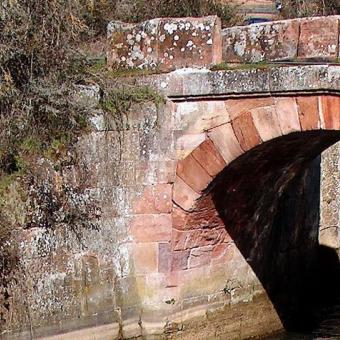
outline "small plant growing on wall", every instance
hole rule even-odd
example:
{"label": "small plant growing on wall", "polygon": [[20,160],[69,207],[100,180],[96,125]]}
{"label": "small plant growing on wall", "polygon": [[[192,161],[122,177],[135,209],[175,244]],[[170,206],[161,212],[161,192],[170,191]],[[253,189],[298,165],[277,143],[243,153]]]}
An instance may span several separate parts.
{"label": "small plant growing on wall", "polygon": [[229,279],[226,283],[224,288],[222,290],[224,294],[226,294],[233,295],[233,294],[237,289],[241,287],[239,282],[235,280]]}
{"label": "small plant growing on wall", "polygon": [[169,305],[174,305],[176,302],[177,301],[173,298],[169,299],[164,302]]}

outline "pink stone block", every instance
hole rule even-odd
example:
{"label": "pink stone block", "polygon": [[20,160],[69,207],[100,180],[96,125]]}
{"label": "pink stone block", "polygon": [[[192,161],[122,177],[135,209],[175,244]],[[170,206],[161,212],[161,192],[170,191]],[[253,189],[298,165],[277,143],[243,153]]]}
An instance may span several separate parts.
{"label": "pink stone block", "polygon": [[177,175],[187,184],[198,193],[199,193],[205,189],[211,181],[212,177],[208,173],[196,159],[195,159],[192,154],[188,156],[183,160],[179,161],[177,167]]}
{"label": "pink stone block", "polygon": [[334,16],[332,17],[323,17],[302,19],[300,23],[300,34],[298,54],[298,58],[301,59],[328,60],[334,60],[338,57],[339,35],[339,16]]}
{"label": "pink stone block", "polygon": [[276,98],[276,105],[275,105],[280,127],[283,134],[287,134],[292,132],[301,131],[300,123],[299,118],[298,111],[298,107],[295,98],[289,97],[282,97],[280,98]]}
{"label": "pink stone block", "polygon": [[266,23],[253,24],[248,26],[227,28],[222,31],[223,61],[230,63],[258,62],[266,60],[271,61],[291,60],[296,58],[297,54],[299,31],[299,24],[298,20],[288,20]]}
{"label": "pink stone block", "polygon": [[179,177],[177,176],[174,184],[173,199],[176,205],[180,206],[184,210],[188,211],[192,210],[194,206],[196,201],[200,196],[197,192],[196,192],[187,184]]}
{"label": "pink stone block", "polygon": [[132,221],[130,230],[134,240],[136,243],[151,242],[170,241],[171,237],[172,225],[172,221],[171,214],[155,214],[151,215],[136,215]]}
{"label": "pink stone block", "polygon": [[254,123],[257,130],[260,136],[263,141],[267,141],[275,138],[281,136],[281,131],[277,115],[274,107],[264,107],[262,108],[258,108],[251,111]]}
{"label": "pink stone block", "polygon": [[228,123],[215,128],[209,131],[208,135],[210,139],[211,139],[226,163],[228,164],[243,153],[243,152],[236,137],[233,129],[231,123]]}

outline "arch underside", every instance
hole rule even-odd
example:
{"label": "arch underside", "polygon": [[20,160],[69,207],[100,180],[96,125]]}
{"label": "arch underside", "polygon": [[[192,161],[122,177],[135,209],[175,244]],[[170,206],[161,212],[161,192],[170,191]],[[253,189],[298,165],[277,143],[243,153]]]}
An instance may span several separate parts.
{"label": "arch underside", "polygon": [[[286,329],[294,329],[315,327],[320,310],[334,301],[339,295],[337,287],[340,282],[338,258],[334,250],[319,245],[320,153],[340,140],[339,98],[335,96],[331,99],[308,97],[275,100],[273,106],[266,104],[259,108],[256,101],[240,104],[241,100],[226,104],[234,113],[229,112],[230,121],[206,131],[206,140],[179,162],[174,190],[173,234],[172,245],[173,253],[176,257],[183,251],[202,249],[210,256],[210,265],[225,260],[226,266],[231,257],[227,255],[229,243],[234,243],[265,289]],[[314,101],[316,110],[310,110]],[[190,256],[187,269],[191,267]]]}
{"label": "arch underside", "polygon": [[313,327],[317,320],[317,313],[324,304],[329,304],[338,294],[339,274],[338,262],[336,253],[319,245],[318,241],[319,223],[319,204],[320,172],[318,155],[329,146],[340,140],[340,133],[332,131],[313,132],[293,133],[261,145],[240,157],[223,170],[199,199],[188,221],[197,226],[203,223],[202,228],[224,228],[261,282],[274,305],[285,327],[291,329]]}

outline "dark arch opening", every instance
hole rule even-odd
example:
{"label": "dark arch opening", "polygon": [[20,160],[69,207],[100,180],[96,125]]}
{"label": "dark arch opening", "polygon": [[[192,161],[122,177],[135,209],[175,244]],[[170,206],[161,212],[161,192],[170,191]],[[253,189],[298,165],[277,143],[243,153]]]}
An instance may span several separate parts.
{"label": "dark arch opening", "polygon": [[318,241],[319,223],[320,183],[320,153],[340,139],[340,131],[309,131],[289,134],[264,143],[241,156],[224,169],[211,184],[205,194],[198,203],[197,208],[206,207],[213,202],[214,206],[224,223],[225,227],[245,259],[246,259],[263,285],[286,329],[297,331],[309,331],[314,329],[320,320],[320,316],[327,308],[339,302],[340,272],[338,256],[333,249],[321,246]]}

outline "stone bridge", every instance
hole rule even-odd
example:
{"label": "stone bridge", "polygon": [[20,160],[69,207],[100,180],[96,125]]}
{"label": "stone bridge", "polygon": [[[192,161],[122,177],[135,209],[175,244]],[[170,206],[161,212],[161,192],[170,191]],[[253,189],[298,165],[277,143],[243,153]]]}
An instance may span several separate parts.
{"label": "stone bridge", "polygon": [[[43,280],[63,308],[51,313],[51,295],[47,294],[32,302],[34,333],[37,337],[56,333],[55,339],[66,339],[77,336],[83,339],[144,338],[207,339],[243,339],[281,330],[310,326],[316,310],[336,295],[339,266],[336,249],[320,244],[319,235],[323,214],[335,216],[330,225],[335,233],[340,226],[335,204],[339,208],[339,173],[320,178],[320,153],[340,140],[340,68],[337,64],[339,56],[339,17],[290,20],[221,30],[218,17],[182,19],[156,19],[137,25],[113,23],[109,26],[108,62],[111,69],[138,67],[156,71],[151,75],[129,78],[123,82],[152,87],[166,98],[166,103],[157,107],[151,103],[133,107],[127,119],[127,127],[117,148],[120,131],[106,131],[101,124],[100,113],[93,119],[97,130],[79,141],[80,165],[64,175],[75,181],[82,176],[87,178],[89,192],[100,202],[103,213],[99,232],[87,235],[88,250],[67,255]],[[326,200],[333,203],[331,211],[320,200],[320,181],[331,187]]]}

